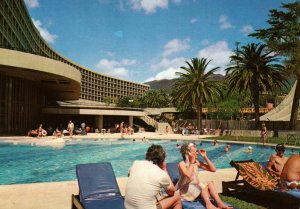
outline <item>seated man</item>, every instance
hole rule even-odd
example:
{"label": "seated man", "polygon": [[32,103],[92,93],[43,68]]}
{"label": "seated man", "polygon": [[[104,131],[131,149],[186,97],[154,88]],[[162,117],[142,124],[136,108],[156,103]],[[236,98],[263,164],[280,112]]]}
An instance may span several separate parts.
{"label": "seated man", "polygon": [[[135,161],[130,169],[128,181],[126,186],[125,199],[125,209],[130,209],[181,209],[182,208],[180,196],[179,194],[175,194],[175,187],[172,182],[167,172],[165,160],[166,155],[164,149],[159,145],[153,145],[148,148],[146,155],[146,160],[140,161]],[[161,193],[162,187],[169,196],[165,197]]]}
{"label": "seated man", "polygon": [[292,155],[287,161],[284,166],[281,174],[280,178],[282,189],[300,189],[300,155]]}
{"label": "seated man", "polygon": [[276,153],[276,154],[271,155],[269,159],[269,162],[266,168],[272,176],[280,177],[282,170],[285,164],[288,159],[285,155],[284,157],[285,148],[283,144],[278,144],[275,149]]}

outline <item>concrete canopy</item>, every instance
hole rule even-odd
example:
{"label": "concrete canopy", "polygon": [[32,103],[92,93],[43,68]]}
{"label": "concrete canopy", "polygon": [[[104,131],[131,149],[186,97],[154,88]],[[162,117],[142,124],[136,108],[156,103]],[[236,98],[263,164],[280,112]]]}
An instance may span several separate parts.
{"label": "concrete canopy", "polygon": [[40,83],[42,87],[48,92],[51,92],[51,96],[57,99],[65,99],[63,100],[72,99],[78,99],[80,95],[81,76],[80,71],[73,67],[69,65],[55,60],[40,56],[36,55],[12,50],[4,49],[0,48],[0,74],[31,80]]}

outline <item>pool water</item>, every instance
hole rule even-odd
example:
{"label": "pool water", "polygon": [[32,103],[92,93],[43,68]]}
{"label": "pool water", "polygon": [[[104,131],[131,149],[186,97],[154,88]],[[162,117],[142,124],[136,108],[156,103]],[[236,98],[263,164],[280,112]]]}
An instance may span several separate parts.
{"label": "pool water", "polygon": [[[123,140],[93,139],[89,140],[86,139],[66,142],[64,147],[58,149],[48,146],[21,145],[8,143],[0,143],[0,161],[1,165],[0,174],[0,184],[13,184],[43,182],[51,182],[76,180],[75,167],[78,164],[101,162],[111,162],[116,176],[121,177],[127,176],[128,170],[134,160],[143,160],[147,149],[152,143],[162,145],[166,151],[167,155],[166,162],[178,162],[182,159],[179,151],[176,147],[176,143],[181,144],[184,142],[173,140],[168,141],[158,140],[152,140],[148,142],[139,141]],[[256,161],[267,161],[270,155],[275,153],[274,147],[251,145],[254,149],[253,153],[246,153],[247,145],[231,144],[231,149],[228,153],[224,152],[225,143],[220,143],[217,147],[208,142],[202,142],[201,148],[206,148],[208,156],[217,168],[230,168],[229,162],[232,160],[241,160],[252,159]],[[291,156],[291,149],[286,149],[285,156]],[[196,142],[198,149],[200,149],[199,142]],[[300,151],[296,150],[297,154]]]}

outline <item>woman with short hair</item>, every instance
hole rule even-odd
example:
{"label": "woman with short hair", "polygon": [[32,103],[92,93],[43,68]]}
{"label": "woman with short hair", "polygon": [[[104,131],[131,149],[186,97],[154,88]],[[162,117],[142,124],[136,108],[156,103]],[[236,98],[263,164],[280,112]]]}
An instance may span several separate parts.
{"label": "woman with short hair", "polygon": [[[198,167],[208,171],[215,172],[216,170],[214,164],[210,161],[206,154],[206,150],[202,149],[198,151],[196,145],[193,143],[186,143],[182,145],[180,151],[182,155],[183,160],[178,165],[180,176],[178,183],[176,185],[176,190],[180,190],[179,191],[181,198],[187,201],[193,201],[201,196],[204,201],[206,205],[206,208],[211,209],[217,209],[211,202],[209,197],[212,196],[215,200],[219,208],[233,208],[225,205],[220,198],[217,192],[213,182],[205,183],[199,178]],[[198,161],[197,158],[199,153],[206,162]]]}

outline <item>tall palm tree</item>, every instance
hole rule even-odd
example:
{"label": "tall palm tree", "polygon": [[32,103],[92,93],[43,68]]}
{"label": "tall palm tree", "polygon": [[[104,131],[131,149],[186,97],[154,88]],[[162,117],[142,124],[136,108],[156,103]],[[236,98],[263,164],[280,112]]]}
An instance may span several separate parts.
{"label": "tall palm tree", "polygon": [[216,81],[212,79],[213,74],[220,68],[218,67],[213,68],[210,70],[207,69],[210,62],[212,62],[204,58],[192,58],[189,63],[188,61],[184,62],[188,65],[188,67],[182,66],[181,68],[185,72],[175,72],[180,77],[175,81],[174,86],[173,99],[184,109],[191,109],[190,105],[197,110],[197,124],[198,130],[202,130],[202,109],[203,105],[210,101],[215,101],[216,97],[221,95],[221,89],[222,85],[220,81]]}
{"label": "tall palm tree", "polygon": [[228,87],[228,92],[236,91],[241,93],[244,92],[250,92],[253,105],[255,109],[255,113],[256,129],[259,125],[259,97],[261,93],[269,93],[277,88],[281,88],[286,82],[286,75],[283,70],[285,70],[283,66],[277,63],[278,60],[272,51],[268,51],[265,44],[258,44],[252,43],[245,46],[239,47],[235,50],[235,54],[231,56],[231,62],[229,67],[225,69],[227,77]]}

